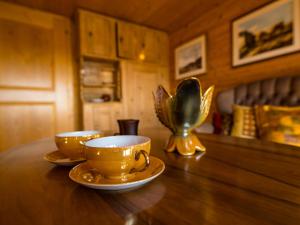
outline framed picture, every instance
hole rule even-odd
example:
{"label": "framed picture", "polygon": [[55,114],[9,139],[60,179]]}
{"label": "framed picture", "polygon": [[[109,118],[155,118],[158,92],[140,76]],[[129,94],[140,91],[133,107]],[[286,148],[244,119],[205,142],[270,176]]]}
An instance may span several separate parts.
{"label": "framed picture", "polygon": [[191,76],[196,75],[202,74],[206,72],[206,40],[205,35],[203,35],[190,41],[180,46],[175,49],[175,63],[176,79],[180,79]]}
{"label": "framed picture", "polygon": [[255,62],[290,53],[300,50],[300,18],[299,14],[300,8],[299,0],[280,0],[267,5],[233,21],[232,26],[232,66],[239,66]]}

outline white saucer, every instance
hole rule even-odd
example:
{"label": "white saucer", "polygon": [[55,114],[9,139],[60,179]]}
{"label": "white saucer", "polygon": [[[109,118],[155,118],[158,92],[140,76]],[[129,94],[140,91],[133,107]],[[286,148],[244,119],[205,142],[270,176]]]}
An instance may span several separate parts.
{"label": "white saucer", "polygon": [[44,157],[45,160],[51,163],[53,163],[57,165],[66,166],[73,166],[78,164],[86,160],[83,158],[75,159],[71,159],[66,156],[59,151],[57,150],[55,151],[54,151],[47,153]]}
{"label": "white saucer", "polygon": [[75,182],[87,187],[95,189],[114,191],[137,188],[151,181],[160,175],[165,169],[165,165],[162,160],[152,156],[150,156],[150,163],[149,167],[145,170],[141,172],[136,172],[133,177],[126,181],[111,179],[106,178],[102,177],[100,173],[99,173],[93,169],[89,168],[88,163],[84,162],[74,167],[69,173],[69,177]]}

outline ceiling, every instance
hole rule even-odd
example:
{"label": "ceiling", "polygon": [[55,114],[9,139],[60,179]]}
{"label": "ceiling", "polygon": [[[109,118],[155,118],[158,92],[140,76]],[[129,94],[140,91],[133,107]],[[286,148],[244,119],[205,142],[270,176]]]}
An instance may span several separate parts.
{"label": "ceiling", "polygon": [[63,15],[68,17],[72,17],[76,11],[77,8],[81,8],[93,11],[117,18],[144,25],[171,33],[185,26],[197,18],[202,14],[216,7],[225,0],[186,0],[188,1],[180,0],[4,0],[2,1],[10,2],[58,14]]}

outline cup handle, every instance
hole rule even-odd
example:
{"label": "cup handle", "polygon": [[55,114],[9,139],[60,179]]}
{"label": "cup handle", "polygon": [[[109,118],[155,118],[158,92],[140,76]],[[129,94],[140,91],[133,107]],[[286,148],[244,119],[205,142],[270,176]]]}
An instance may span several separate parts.
{"label": "cup handle", "polygon": [[137,152],[136,152],[135,156],[135,160],[138,161],[140,158],[141,153],[145,159],[145,164],[143,168],[139,170],[138,170],[134,168],[131,170],[131,174],[133,172],[140,172],[144,171],[148,166],[149,168],[150,163],[150,159],[148,154],[145,150],[141,150]]}

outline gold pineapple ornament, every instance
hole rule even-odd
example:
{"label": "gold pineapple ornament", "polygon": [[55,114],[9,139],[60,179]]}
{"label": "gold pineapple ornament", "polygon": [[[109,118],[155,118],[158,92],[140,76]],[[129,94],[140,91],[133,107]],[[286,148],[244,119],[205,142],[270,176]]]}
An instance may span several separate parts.
{"label": "gold pineapple ornament", "polygon": [[209,112],[213,94],[214,86],[209,87],[203,95],[200,82],[196,77],[184,79],[177,87],[175,96],[170,95],[162,86],[159,86],[154,94],[155,109],[157,117],[162,124],[172,131],[172,132],[165,150],[168,152],[172,152],[176,150],[182,155],[193,155],[197,151],[205,151],[206,149],[201,143],[196,135],[192,133],[193,129],[201,125],[205,120]]}

